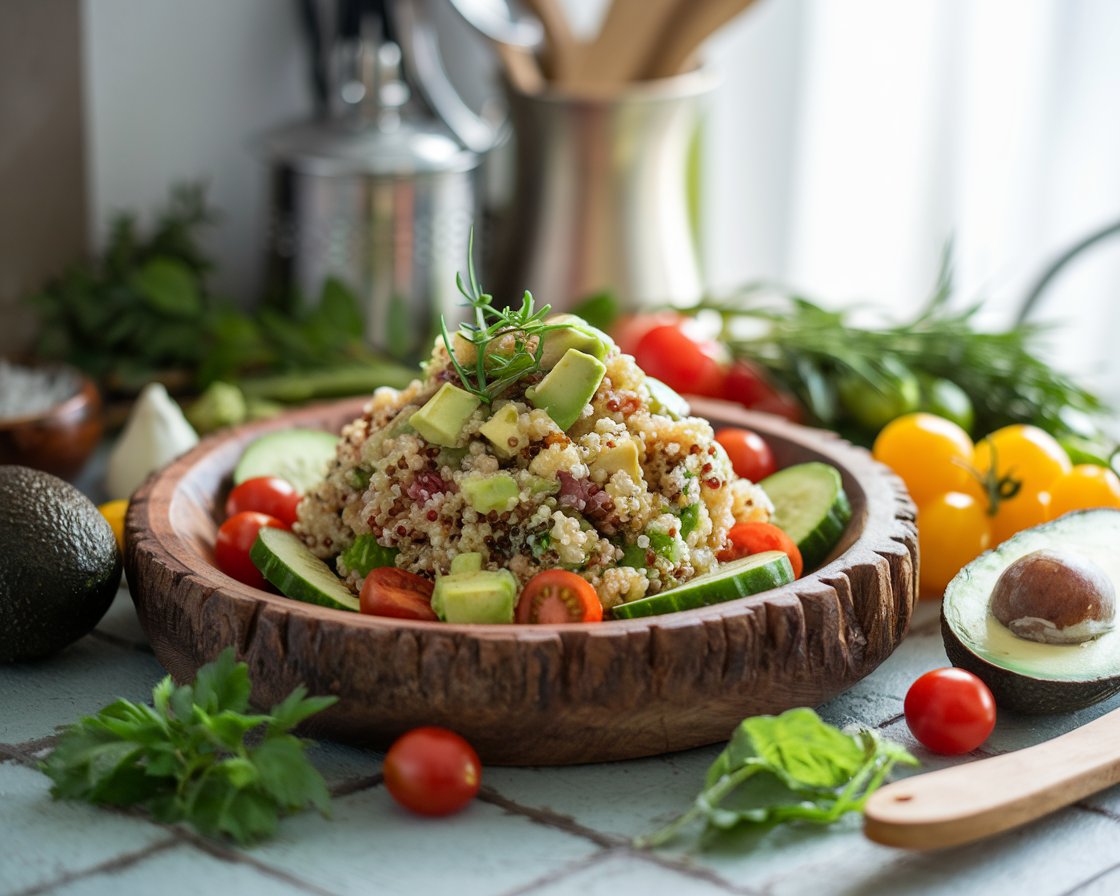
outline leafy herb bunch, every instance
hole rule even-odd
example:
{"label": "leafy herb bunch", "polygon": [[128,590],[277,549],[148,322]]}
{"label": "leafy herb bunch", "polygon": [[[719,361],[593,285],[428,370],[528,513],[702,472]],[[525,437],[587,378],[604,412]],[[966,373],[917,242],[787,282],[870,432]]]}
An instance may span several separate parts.
{"label": "leafy herb bunch", "polygon": [[227,835],[240,843],[254,842],[273,833],[280,816],[311,804],[325,814],[330,802],[324,780],[304,755],[305,742],[289,732],[299,723],[335,702],[335,697],[308,697],[302,686],[265,714],[248,714],[250,685],[246,664],[235,662],[232,648],[225,649],[214,662],[201,667],[193,685],[175,686],[169,675],[154,688],[152,707],[121,699],[66,729],[56,747],[40,767],[53,781],[52,796],[106,805],[143,807],[162,822],[187,821],[206,835]]}

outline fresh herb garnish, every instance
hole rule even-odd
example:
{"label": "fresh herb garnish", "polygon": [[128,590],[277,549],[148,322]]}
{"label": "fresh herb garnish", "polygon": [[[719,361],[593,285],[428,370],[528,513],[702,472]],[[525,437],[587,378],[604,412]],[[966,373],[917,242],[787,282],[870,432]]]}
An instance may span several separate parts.
{"label": "fresh herb garnish", "polygon": [[468,281],[464,283],[461,273],[456,276],[457,287],[473,310],[473,322],[463,322],[456,335],[474,348],[474,360],[466,367],[457,357],[454,343],[448,331],[445,320],[441,317],[441,333],[450,361],[465,389],[477,396],[483,403],[490,404],[513,384],[528,376],[540,372],[546,334],[557,329],[570,329],[572,325],[561,322],[545,322],[552,308],[547,304],[535,310],[533,296],[527,290],[523,293],[521,306],[517,308],[495,308],[492,294],[483,292],[477,280],[473,259],[473,232],[468,251]]}
{"label": "fresh herb garnish", "polygon": [[745,719],[707,772],[704,786],[692,808],[664,828],[636,842],[643,847],[664,845],[694,821],[705,820],[708,832],[747,826],[799,821],[820,824],[831,824],[847,812],[860,811],[869,796],[879,787],[896,764],[917,765],[917,761],[906,749],[865,730],[851,736],[824,722],[812,709],[796,708],[777,716],[761,716]]}
{"label": "fresh herb garnish", "polygon": [[234,660],[233,648],[226,648],[215,661],[200,668],[193,685],[175,686],[169,675],[153,689],[153,706],[121,699],[64,730],[57,745],[40,767],[54,782],[51,792],[55,798],[78,799],[101,805],[145,807],[159,822],[187,821],[205,835],[228,835],[240,844],[256,841],[273,833],[280,816],[310,805],[326,814],[330,798],[323,779],[304,754],[305,742],[288,732],[299,723],[335,702],[335,697],[306,697],[306,690],[300,686],[267,714],[248,714],[250,687],[247,666]]}

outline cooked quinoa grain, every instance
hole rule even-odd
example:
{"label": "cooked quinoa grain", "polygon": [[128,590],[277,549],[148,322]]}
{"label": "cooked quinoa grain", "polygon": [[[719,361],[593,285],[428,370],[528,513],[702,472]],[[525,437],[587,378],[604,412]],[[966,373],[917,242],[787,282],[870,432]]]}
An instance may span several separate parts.
{"label": "cooked quinoa grain", "polygon": [[[606,372],[593,396],[566,432],[525,394],[540,375],[516,383],[490,404],[481,402],[444,445],[430,443],[409,421],[444,384],[463,385],[439,340],[421,378],[402,390],[378,389],[359,418],[344,428],[336,457],[323,481],[301,501],[295,530],[318,556],[333,562],[351,590],[360,591],[363,576],[338,556],[359,537],[370,537],[383,547],[395,549],[397,567],[430,577],[447,573],[456,554],[480,553],[484,570],[509,569],[521,585],[539,571],[559,567],[577,572],[594,586],[605,608],[663,591],[714,568],[731,526],[738,522],[769,519],[773,508],[761,488],[736,476],[709,423],[697,417],[670,417],[655,401],[643,372],[604,336]],[[496,445],[479,430],[498,414],[509,423]]]}

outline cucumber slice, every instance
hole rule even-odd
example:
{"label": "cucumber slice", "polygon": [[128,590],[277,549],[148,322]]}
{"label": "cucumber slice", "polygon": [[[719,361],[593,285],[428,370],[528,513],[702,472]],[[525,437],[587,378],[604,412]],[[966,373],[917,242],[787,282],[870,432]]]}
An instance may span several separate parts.
{"label": "cucumber slice", "polygon": [[323,561],[312,553],[300,539],[288,530],[264,527],[250,550],[250,558],[266,579],[288,598],[341,610],[360,612],[359,601]]}
{"label": "cucumber slice", "polygon": [[334,458],[338,439],[336,435],[320,430],[296,428],[271,432],[253,441],[246,447],[233,472],[234,485],[259,476],[276,476],[287,480],[302,493],[306,493],[323,478],[328,462]]}
{"label": "cucumber slice", "polygon": [[827,557],[841,537],[852,515],[849,499],[843,489],[840,475],[837,469],[822,462],[810,462],[784,468],[758,483],[774,503],[775,515],[772,522],[787,533],[798,546],[806,569],[816,567]]}
{"label": "cucumber slice", "polygon": [[723,564],[716,571],[698,576],[690,581],[667,591],[613,607],[612,614],[615,619],[650,616],[697,608],[759,593],[794,581],[792,568],[786,554],[779,551],[766,551]]}

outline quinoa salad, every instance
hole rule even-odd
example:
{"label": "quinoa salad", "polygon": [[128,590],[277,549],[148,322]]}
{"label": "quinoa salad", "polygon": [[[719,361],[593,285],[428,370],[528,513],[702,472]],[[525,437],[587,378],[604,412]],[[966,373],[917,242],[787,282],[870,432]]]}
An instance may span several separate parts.
{"label": "quinoa salad", "polygon": [[[420,377],[402,390],[377,389],[359,418],[346,425],[324,479],[302,498],[293,531],[313,553],[330,564],[353,594],[362,591],[363,571],[352,558],[356,543],[386,551],[394,567],[432,579],[450,574],[456,556],[477,554],[482,570],[508,570],[521,586],[546,569],[574,571],[592,586],[605,610],[665,591],[715,569],[733,524],[769,520],[774,508],[760,487],[736,475],[709,422],[691,415],[681,397],[647,375],[602,332],[569,315],[533,318],[535,327],[490,330],[485,340],[461,331],[438,338]],[[508,376],[513,358],[530,359]]]}

